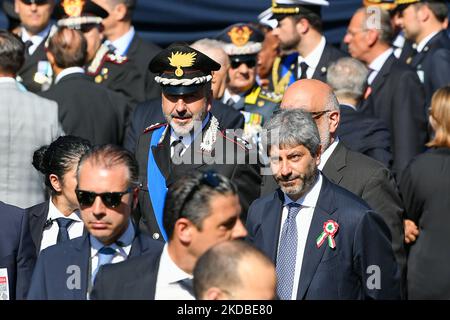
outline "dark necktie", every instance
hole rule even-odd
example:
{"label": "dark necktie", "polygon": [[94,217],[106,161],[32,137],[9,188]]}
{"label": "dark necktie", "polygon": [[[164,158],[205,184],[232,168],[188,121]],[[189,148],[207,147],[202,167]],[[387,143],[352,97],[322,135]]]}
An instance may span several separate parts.
{"label": "dark necktie", "polygon": [[193,284],[193,280],[189,278],[184,279],[178,281],[178,282],[182,288],[189,292],[193,297],[194,295]]}
{"label": "dark necktie", "polygon": [[283,225],[277,258],[276,271],[278,280],[277,283],[277,294],[281,300],[291,300],[294,280],[297,252],[297,238],[298,240],[296,221],[296,217],[299,212],[301,206],[296,203],[291,203],[289,206],[288,215]]}
{"label": "dark necktie", "polygon": [[94,284],[95,278],[101,266],[107,264],[111,263],[114,256],[116,252],[115,250],[109,247],[102,247],[98,252],[98,263],[97,267],[94,271],[94,272],[92,276],[92,284]]}
{"label": "dark necktie", "polygon": [[227,105],[229,106],[233,106],[235,103],[235,101],[230,97],[226,102]]}
{"label": "dark necktie", "polygon": [[173,154],[172,159],[179,159],[181,158],[181,154],[184,149],[185,146],[184,145],[182,142],[182,138],[180,138],[172,142]]}
{"label": "dark necktie", "polygon": [[308,68],[308,66],[305,62],[301,62],[300,64],[300,68],[301,72],[300,80],[303,79],[307,79],[307,75],[306,72]]}
{"label": "dark necktie", "polygon": [[70,238],[68,232],[68,228],[74,221],[74,220],[66,218],[57,218],[56,221],[59,227],[59,229],[57,239],[57,243],[58,243],[69,240]]}
{"label": "dark necktie", "polygon": [[33,42],[31,40],[27,40],[25,43],[24,53],[25,55],[25,59],[29,58],[31,54],[30,53],[29,51],[31,46],[33,45]]}

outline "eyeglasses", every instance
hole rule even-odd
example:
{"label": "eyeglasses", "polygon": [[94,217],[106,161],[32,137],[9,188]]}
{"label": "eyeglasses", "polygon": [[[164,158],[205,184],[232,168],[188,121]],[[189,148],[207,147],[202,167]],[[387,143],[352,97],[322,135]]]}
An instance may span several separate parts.
{"label": "eyeglasses", "polygon": [[230,65],[232,69],[237,69],[242,64],[246,64],[248,68],[252,68],[256,66],[256,59],[252,59],[248,60],[232,60],[230,61]]}
{"label": "eyeglasses", "polygon": [[22,3],[28,5],[34,4],[39,5],[43,5],[48,3],[50,1],[48,0],[21,0]]}
{"label": "eyeglasses", "polygon": [[310,113],[313,119],[316,120],[320,119],[323,115],[327,113],[333,111],[331,110],[322,110],[324,111],[310,112]]}
{"label": "eyeglasses", "polygon": [[122,192],[112,192],[98,193],[87,191],[76,189],[75,191],[80,207],[87,207],[91,206],[95,201],[96,197],[99,196],[106,207],[111,208],[115,208],[120,205],[122,200],[122,196],[130,192],[134,189],[130,187],[126,191]]}

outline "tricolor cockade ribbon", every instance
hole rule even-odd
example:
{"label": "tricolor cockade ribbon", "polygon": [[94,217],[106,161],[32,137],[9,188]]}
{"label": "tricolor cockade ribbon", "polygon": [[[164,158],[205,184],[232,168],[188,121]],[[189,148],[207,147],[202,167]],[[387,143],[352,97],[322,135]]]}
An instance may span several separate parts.
{"label": "tricolor cockade ribbon", "polygon": [[323,223],[323,231],[319,236],[316,241],[317,246],[319,249],[324,242],[328,237],[328,244],[330,248],[334,249],[336,246],[335,239],[334,241],[334,236],[338,230],[339,226],[336,222],[332,220],[329,220]]}

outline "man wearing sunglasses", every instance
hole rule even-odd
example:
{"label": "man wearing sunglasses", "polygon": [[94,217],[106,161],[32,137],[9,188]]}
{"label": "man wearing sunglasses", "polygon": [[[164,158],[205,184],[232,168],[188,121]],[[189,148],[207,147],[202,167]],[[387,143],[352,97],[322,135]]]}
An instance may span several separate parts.
{"label": "man wearing sunglasses", "polygon": [[273,111],[277,109],[281,100],[281,95],[277,95],[272,92],[263,89],[256,83],[256,73],[257,56],[262,47],[264,36],[262,32],[251,25],[242,23],[238,23],[228,27],[219,34],[216,38],[224,43],[224,50],[228,54],[230,61],[230,66],[228,70],[228,77],[227,86],[222,99],[223,102],[242,112],[245,118],[245,123],[244,130],[247,138],[254,136],[261,130],[262,126],[272,115]]}
{"label": "man wearing sunglasses", "polygon": [[21,23],[21,27],[19,33],[20,37],[25,44],[25,62],[18,74],[18,78],[28,90],[36,93],[48,89],[52,81],[52,70],[47,60],[45,52],[45,41],[50,31],[50,20],[54,7],[54,0],[15,0],[15,11],[18,15]]}
{"label": "man wearing sunglasses", "polygon": [[247,143],[239,137],[239,133],[223,131],[217,118],[210,113],[212,96],[211,84],[212,72],[220,69],[220,65],[205,54],[184,44],[175,43],[160,52],[150,63],[150,70],[158,75],[155,79],[162,87],[162,110],[167,123],[153,125],[149,127],[140,135],[136,148],[136,154],[141,170],[140,180],[142,184],[137,215],[140,219],[140,226],[156,239],[168,241],[162,221],[164,198],[168,187],[190,170],[214,170],[230,179],[237,185],[244,214],[252,201],[259,196],[258,186],[260,182],[258,156],[254,148],[250,149]]}
{"label": "man wearing sunglasses", "polygon": [[132,154],[120,147],[113,145],[104,145],[95,147],[83,156],[78,164],[76,194],[80,208],[82,220],[88,232],[81,237],[63,242],[42,251],[39,257],[32,279],[28,299],[62,299],[83,300],[88,298],[97,273],[102,265],[110,263],[115,263],[150,252],[161,252],[162,244],[138,232],[132,223],[131,216],[132,209],[136,206],[138,193],[138,165]]}
{"label": "man wearing sunglasses", "polygon": [[168,236],[168,241],[165,245],[163,251],[153,251],[149,254],[122,263],[103,267],[98,276],[92,294],[92,299],[109,300],[143,299],[148,300],[194,300],[192,279],[193,271],[198,258],[210,248],[216,244],[245,237],[247,232],[240,218],[241,210],[236,186],[227,178],[212,171],[199,172],[193,171],[185,175],[169,187],[164,207],[164,226]]}

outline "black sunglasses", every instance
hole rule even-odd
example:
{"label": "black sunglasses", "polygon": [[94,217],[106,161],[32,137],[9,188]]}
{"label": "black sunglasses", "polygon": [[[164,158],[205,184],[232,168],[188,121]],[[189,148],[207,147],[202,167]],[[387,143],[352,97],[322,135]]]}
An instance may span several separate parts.
{"label": "black sunglasses", "polygon": [[87,191],[76,189],[75,191],[80,207],[87,207],[92,206],[97,196],[101,198],[106,207],[111,208],[115,208],[120,205],[122,200],[122,196],[130,192],[134,189],[130,187],[126,191],[122,192],[112,192],[98,193]]}
{"label": "black sunglasses", "polygon": [[214,188],[218,187],[220,184],[220,180],[218,177],[216,172],[212,171],[208,171],[203,173],[202,177],[199,182],[201,182],[200,183],[194,186],[185,198],[183,203],[180,207],[180,217],[183,216],[183,211],[186,204],[187,203],[192,199],[195,193],[196,192],[200,189],[202,185],[206,185],[211,187]]}
{"label": "black sunglasses", "polygon": [[232,69],[237,69],[242,64],[246,64],[248,68],[252,68],[256,66],[256,59],[252,59],[248,60],[232,60],[230,61],[230,65]]}
{"label": "black sunglasses", "polygon": [[35,4],[38,5],[43,5],[48,3],[50,1],[48,0],[21,0],[21,2],[27,5]]}

